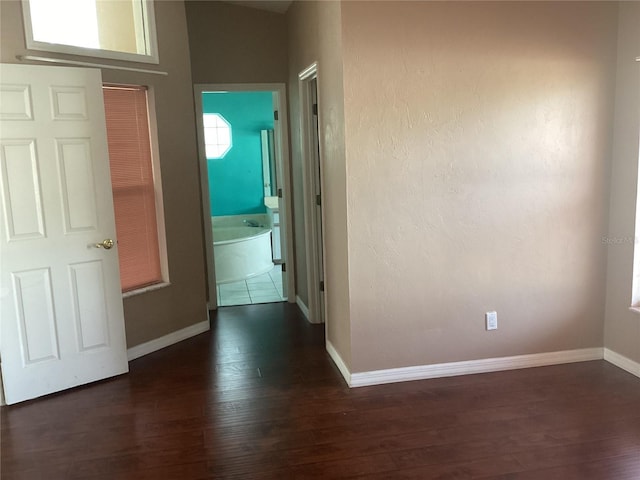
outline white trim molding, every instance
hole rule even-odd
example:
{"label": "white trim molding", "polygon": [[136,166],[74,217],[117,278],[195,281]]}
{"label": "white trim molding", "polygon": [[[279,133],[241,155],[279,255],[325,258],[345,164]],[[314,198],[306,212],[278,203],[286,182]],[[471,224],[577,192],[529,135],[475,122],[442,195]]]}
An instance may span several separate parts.
{"label": "white trim molding", "polygon": [[534,354],[456,362],[398,368],[365,372],[350,373],[349,387],[357,387],[399,382],[444,377],[492,372],[516,369],[536,367],[604,359],[603,347]]}
{"label": "white trim molding", "polygon": [[300,297],[296,295],[295,300],[296,298],[296,303],[307,320],[308,322],[309,318],[309,311],[307,306]]}
{"label": "white trim molding", "polygon": [[326,349],[331,358],[339,370],[346,382],[349,387],[353,386],[352,385],[352,376],[349,370],[340,355],[330,341],[326,340]]}
{"label": "white trim molding", "polygon": [[604,348],[604,359],[608,362],[640,378],[640,363],[634,361],[607,348]]}
{"label": "white trim molding", "polygon": [[21,61],[34,61],[48,63],[86,67],[109,69],[129,71],[151,74],[162,75],[166,76],[169,72],[164,71],[145,69],[134,67],[128,67],[103,63],[80,61],[78,61],[60,58],[25,55],[17,55],[16,58]]}
{"label": "white trim molding", "polygon": [[[6,405],[4,397],[4,393],[3,386],[1,370],[0,371],[0,406],[4,406]],[[0,363],[1,365],[1,361]]]}
{"label": "white trim molding", "polygon": [[206,320],[158,338],[130,348],[127,351],[127,357],[129,361],[133,360],[167,347],[210,330],[210,323],[208,319]]}
{"label": "white trim molding", "polygon": [[[319,97],[319,82],[318,63],[314,62],[298,74],[299,104],[299,132],[302,155],[302,182],[304,233],[308,302],[308,319],[310,323],[325,323],[324,315],[326,311],[326,297],[321,286],[321,282],[325,277],[323,261],[323,245],[322,232],[323,216],[322,207],[318,208],[317,200],[324,190],[323,173],[323,147],[321,138],[317,138],[318,144],[316,149],[316,136],[320,136],[317,125],[321,125],[322,115],[320,111],[314,114],[312,104],[321,105]],[[314,124],[313,118],[317,115],[318,124]],[[315,89],[312,83],[314,79],[316,83]],[[316,96],[314,102],[314,91]]]}
{"label": "white trim molding", "polygon": [[316,75],[317,74],[318,66],[318,61],[314,62],[303,70],[298,74],[299,80],[305,80],[310,78]]}

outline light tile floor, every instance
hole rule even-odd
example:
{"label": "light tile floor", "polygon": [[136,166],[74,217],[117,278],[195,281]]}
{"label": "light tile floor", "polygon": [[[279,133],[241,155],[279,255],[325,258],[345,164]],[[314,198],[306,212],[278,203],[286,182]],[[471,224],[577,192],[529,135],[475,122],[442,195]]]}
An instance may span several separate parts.
{"label": "light tile floor", "polygon": [[280,302],[287,300],[283,295],[282,271],[280,265],[276,265],[273,270],[265,274],[251,278],[245,281],[217,285],[218,305],[221,306],[243,305],[252,304]]}

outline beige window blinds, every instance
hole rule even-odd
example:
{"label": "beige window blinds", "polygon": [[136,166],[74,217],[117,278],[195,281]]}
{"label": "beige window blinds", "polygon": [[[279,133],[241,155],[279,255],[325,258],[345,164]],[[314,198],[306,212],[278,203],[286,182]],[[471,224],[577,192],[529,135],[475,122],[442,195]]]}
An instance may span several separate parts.
{"label": "beige window blinds", "polygon": [[105,86],[103,89],[115,214],[122,290],[125,292],[162,282],[162,277],[160,261],[152,157],[149,130],[147,91],[146,87],[119,87]]}

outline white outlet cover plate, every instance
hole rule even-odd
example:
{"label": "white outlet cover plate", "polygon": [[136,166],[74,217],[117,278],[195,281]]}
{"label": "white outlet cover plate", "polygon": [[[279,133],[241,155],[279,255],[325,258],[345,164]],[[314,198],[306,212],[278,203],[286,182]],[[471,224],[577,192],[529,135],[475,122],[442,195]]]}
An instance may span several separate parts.
{"label": "white outlet cover plate", "polygon": [[492,311],[490,312],[486,312],[485,316],[486,324],[486,329],[489,330],[495,330],[498,328],[497,317],[497,313],[496,311]]}

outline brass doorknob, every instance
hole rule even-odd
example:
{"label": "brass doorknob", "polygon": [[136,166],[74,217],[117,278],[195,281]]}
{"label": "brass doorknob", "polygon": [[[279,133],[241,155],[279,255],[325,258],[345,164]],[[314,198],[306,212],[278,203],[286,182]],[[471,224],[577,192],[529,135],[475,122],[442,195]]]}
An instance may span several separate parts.
{"label": "brass doorknob", "polygon": [[97,248],[103,248],[107,250],[112,248],[114,245],[114,241],[111,239],[105,239],[100,243],[96,243],[95,246]]}

